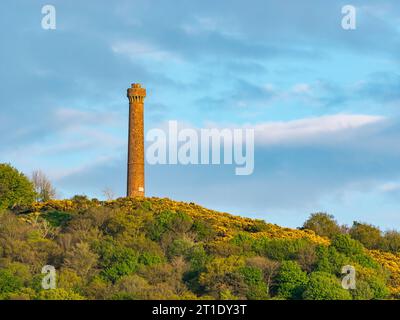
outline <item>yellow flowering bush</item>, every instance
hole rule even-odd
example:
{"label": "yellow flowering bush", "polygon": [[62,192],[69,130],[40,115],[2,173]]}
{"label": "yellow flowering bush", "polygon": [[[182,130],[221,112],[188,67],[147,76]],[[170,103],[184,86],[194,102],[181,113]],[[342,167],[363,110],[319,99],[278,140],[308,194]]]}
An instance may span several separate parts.
{"label": "yellow flowering bush", "polygon": [[378,250],[369,250],[369,254],[380,264],[387,270],[390,272],[390,276],[388,285],[391,293],[397,297],[400,297],[400,254],[395,254]]}

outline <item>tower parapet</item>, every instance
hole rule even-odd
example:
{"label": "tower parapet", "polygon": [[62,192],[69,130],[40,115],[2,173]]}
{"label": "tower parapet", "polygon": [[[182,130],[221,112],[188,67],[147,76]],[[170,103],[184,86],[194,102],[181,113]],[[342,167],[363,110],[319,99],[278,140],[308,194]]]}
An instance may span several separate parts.
{"label": "tower parapet", "polygon": [[141,87],[141,85],[137,83],[131,85],[131,88],[128,89],[127,94],[130,104],[131,103],[137,102],[144,103],[144,99],[146,96],[146,89]]}

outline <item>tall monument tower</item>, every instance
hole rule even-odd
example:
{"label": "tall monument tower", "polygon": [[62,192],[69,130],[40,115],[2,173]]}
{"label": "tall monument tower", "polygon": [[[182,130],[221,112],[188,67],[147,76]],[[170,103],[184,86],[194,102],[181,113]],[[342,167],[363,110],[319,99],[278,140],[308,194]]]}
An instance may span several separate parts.
{"label": "tall monument tower", "polygon": [[127,197],[144,197],[145,192],[144,165],[144,99],[146,96],[146,92],[145,88],[142,88],[140,84],[132,84],[131,87],[127,91],[127,96],[129,100],[129,128],[128,151],[128,163],[127,186]]}

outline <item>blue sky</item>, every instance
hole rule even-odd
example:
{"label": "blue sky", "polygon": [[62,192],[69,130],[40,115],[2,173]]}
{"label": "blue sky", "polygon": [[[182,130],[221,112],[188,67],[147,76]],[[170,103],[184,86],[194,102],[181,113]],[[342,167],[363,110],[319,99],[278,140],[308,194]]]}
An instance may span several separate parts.
{"label": "blue sky", "polygon": [[[238,177],[230,166],[200,166],[166,165],[146,166],[147,195],[195,202],[214,209],[257,218],[292,227],[300,226],[311,212],[324,211],[331,213],[342,223],[351,224],[353,220],[368,222],[382,227],[400,229],[400,7],[396,0],[374,1],[365,0],[336,1],[309,0],[297,1],[252,0],[247,2],[234,0],[112,1],[52,1],[16,0],[0,2],[0,82],[0,162],[9,162],[27,174],[41,168],[52,180],[62,198],[78,194],[102,198],[102,189],[111,188],[117,196],[125,195],[128,103],[125,90],[134,82],[141,82],[148,90],[145,107],[146,130],[164,126],[168,120],[176,120],[188,127],[256,127],[255,170],[253,175]],[[41,9],[44,4],[54,4],[57,15],[57,30],[41,29]],[[349,4],[357,8],[357,29],[347,31],[341,28],[342,6]]]}

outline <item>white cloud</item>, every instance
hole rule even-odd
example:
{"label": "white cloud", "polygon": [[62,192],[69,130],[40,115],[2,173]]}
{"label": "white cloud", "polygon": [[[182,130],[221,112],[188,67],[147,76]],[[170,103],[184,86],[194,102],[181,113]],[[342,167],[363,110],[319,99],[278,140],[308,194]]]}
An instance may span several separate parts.
{"label": "white cloud", "polygon": [[[224,123],[208,122],[204,123],[204,128],[215,129],[221,130],[226,128],[230,129],[243,128],[254,129],[255,133],[255,141],[256,145],[298,145],[317,144],[321,145],[328,144],[335,144],[345,142],[354,142],[354,139],[360,139],[366,135],[373,135],[382,125],[387,123],[387,118],[382,116],[366,115],[360,114],[356,115],[344,114],[336,114],[317,117],[297,119],[298,120],[268,122],[255,124],[249,123],[245,125],[235,125],[231,123]],[[200,128],[196,127],[189,123],[179,122],[179,129],[188,128],[199,130]],[[163,122],[160,128],[166,131],[167,122]]]}
{"label": "white cloud", "polygon": [[262,88],[263,88],[265,92],[272,93],[276,93],[277,90],[274,84],[270,83],[267,83],[263,85]]}
{"label": "white cloud", "polygon": [[187,35],[198,35],[204,33],[217,33],[226,36],[231,37],[235,37],[237,38],[242,36],[241,32],[236,28],[230,19],[218,17],[218,18],[214,17],[204,16],[199,16],[190,20],[190,23],[182,23],[181,28]]}
{"label": "white cloud", "polygon": [[269,122],[255,125],[254,128],[256,132],[256,139],[258,143],[267,144],[273,144],[297,142],[315,141],[316,138],[331,136],[363,128],[369,125],[375,124],[383,122],[386,118],[381,116],[337,114],[336,115],[332,115],[281,122]]}
{"label": "white cloud", "polygon": [[297,94],[307,94],[311,93],[311,88],[309,84],[303,83],[299,83],[295,85],[294,85],[292,89],[293,92]]}
{"label": "white cloud", "polygon": [[182,60],[178,55],[172,52],[160,49],[156,46],[152,44],[146,42],[132,41],[120,41],[112,44],[111,48],[114,53],[126,55],[133,59],[139,59],[137,58],[148,59],[158,61],[163,61],[168,60],[178,62]]}
{"label": "white cloud", "polygon": [[215,19],[208,17],[198,17],[194,19],[195,23],[188,24],[184,24],[180,27],[184,30],[183,31],[190,35],[199,34],[197,33],[206,32],[213,32],[218,30],[218,23]]}
{"label": "white cloud", "polygon": [[121,120],[119,114],[113,112],[95,111],[87,111],[70,108],[61,107],[54,110],[54,121],[59,124],[75,125],[82,124],[86,125],[91,124],[95,125],[115,123]]}
{"label": "white cloud", "polygon": [[378,189],[382,192],[390,192],[399,191],[400,189],[400,183],[398,182],[388,182],[379,186]]}

